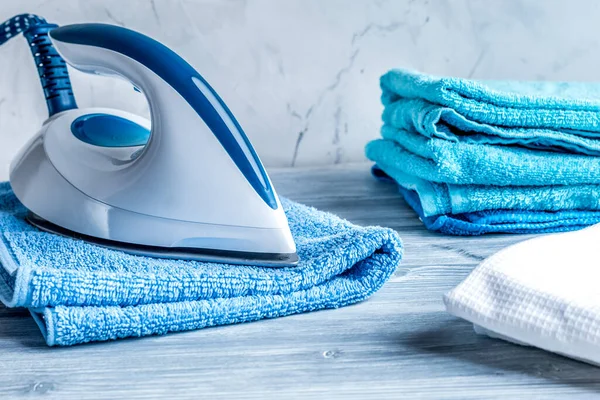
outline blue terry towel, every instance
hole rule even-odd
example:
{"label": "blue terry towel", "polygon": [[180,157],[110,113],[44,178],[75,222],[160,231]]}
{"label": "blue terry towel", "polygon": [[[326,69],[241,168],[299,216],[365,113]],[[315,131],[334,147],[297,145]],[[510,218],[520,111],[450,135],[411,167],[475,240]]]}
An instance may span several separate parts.
{"label": "blue terry towel", "polygon": [[[440,215],[428,214],[423,210],[423,199],[417,191],[400,184],[398,186],[400,192],[409,206],[413,208],[427,229],[451,235],[470,236],[492,233],[512,233],[525,234],[561,232],[580,229],[593,224],[600,223],[600,211],[585,211],[579,210],[547,211],[508,210],[498,209],[474,212],[458,213],[445,213]],[[387,182],[398,183],[377,165],[372,168],[372,173],[377,179]]]}
{"label": "blue terry towel", "polygon": [[531,186],[590,184],[600,184],[600,157],[595,157],[534,150],[525,148],[457,142],[436,138],[429,139],[414,132],[400,130],[384,124],[381,131],[383,138],[367,143],[366,156],[375,162],[398,166],[405,173],[428,181],[464,185]]}
{"label": "blue terry towel", "polygon": [[[458,185],[432,182],[404,173],[402,168],[379,161],[377,165],[380,169],[381,173],[385,173],[401,186],[414,192],[418,195],[423,214],[427,217],[445,214],[459,214],[491,210],[548,211],[581,210],[600,211],[600,185],[587,184],[579,185],[533,186],[512,186]],[[374,174],[378,173],[374,168]]]}
{"label": "blue terry towel", "polygon": [[0,242],[0,300],[9,307],[28,307],[40,327],[48,345],[70,345],[88,342],[167,333],[276,317],[328,308],[337,308],[364,300],[380,288],[394,272],[401,259],[402,247],[398,235],[391,229],[375,227],[359,227],[332,215],[283,199],[283,204],[301,261],[297,267],[277,269],[149,258],[130,255],[96,246],[84,242],[39,231],[23,220],[26,211],[13,194],[8,183],[0,183],[0,225],[3,233]]}
{"label": "blue terry towel", "polygon": [[538,211],[496,210],[459,214],[450,214],[427,217],[423,215],[418,195],[412,191],[399,186],[400,191],[406,201],[416,212],[428,230],[452,235],[469,236],[480,235],[490,233],[505,233],[528,234],[561,232],[581,229],[590,225],[600,223],[600,211],[580,211],[576,210],[551,212]]}
{"label": "blue terry towel", "polygon": [[393,70],[381,77],[382,99],[385,109],[383,116],[385,123],[400,129],[414,131],[430,138],[435,137],[457,142],[511,145],[600,156],[600,83],[478,81],[456,78],[441,78],[405,70]]}

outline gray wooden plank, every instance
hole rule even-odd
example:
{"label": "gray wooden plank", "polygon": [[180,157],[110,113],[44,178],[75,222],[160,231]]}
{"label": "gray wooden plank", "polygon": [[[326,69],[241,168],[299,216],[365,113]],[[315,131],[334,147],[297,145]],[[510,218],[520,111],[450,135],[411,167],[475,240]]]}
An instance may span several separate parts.
{"label": "gray wooden plank", "polygon": [[332,211],[356,223],[385,225],[398,229],[405,243],[406,255],[402,266],[389,283],[368,301],[349,307],[239,325],[213,328],[164,336],[76,346],[69,348],[47,348],[27,311],[0,308],[0,399],[27,398],[37,395],[50,399],[106,399],[213,398],[241,399],[288,398],[445,398],[449,399],[517,397],[524,398],[593,397],[600,393],[600,369],[555,355],[475,335],[470,325],[445,313],[441,299],[443,294],[462,280],[480,260],[503,247],[527,238],[523,236],[499,235],[476,238],[455,238],[428,233],[399,197],[394,187],[376,182],[369,177],[367,164],[331,168],[271,171],[280,194],[313,206]]}

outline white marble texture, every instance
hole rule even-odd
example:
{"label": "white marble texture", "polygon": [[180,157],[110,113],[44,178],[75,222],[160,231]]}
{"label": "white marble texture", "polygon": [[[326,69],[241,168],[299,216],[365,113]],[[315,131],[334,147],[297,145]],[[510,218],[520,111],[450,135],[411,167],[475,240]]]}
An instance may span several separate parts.
{"label": "white marble texture", "polygon": [[[200,71],[228,103],[268,166],[329,164],[363,160],[363,144],[377,136],[380,123],[378,76],[393,67],[407,67],[433,73],[481,78],[516,79],[590,80],[600,78],[599,29],[600,3],[593,0],[513,0],[497,1],[475,0],[83,0],[1,0],[0,21],[25,11],[36,13],[56,23],[105,22],[126,26],[152,36],[175,50]],[[0,48],[0,179],[6,179],[9,162],[17,150],[38,128],[46,113],[31,57],[24,41],[20,37]],[[80,106],[111,106],[147,115],[145,100],[126,83],[72,72],[74,88]]]}

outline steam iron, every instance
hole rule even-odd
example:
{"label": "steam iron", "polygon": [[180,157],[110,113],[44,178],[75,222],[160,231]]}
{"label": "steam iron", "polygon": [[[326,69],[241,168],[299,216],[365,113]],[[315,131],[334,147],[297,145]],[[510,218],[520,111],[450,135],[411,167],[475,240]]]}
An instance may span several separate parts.
{"label": "steam iron", "polygon": [[[54,78],[53,98],[44,85],[51,115],[39,132],[21,151],[10,165],[10,184],[16,196],[30,212],[28,220],[42,230],[76,238],[138,255],[278,267],[296,265],[299,259],[281,203],[259,158],[239,124],[219,96],[187,62],[159,42],[132,30],[105,24],[77,24],[62,27],[41,23],[24,32],[33,49],[42,79]],[[102,108],[78,109],[69,88],[61,91],[60,78],[68,75],[61,57],[75,69],[88,73],[122,77],[146,95],[151,113],[151,121],[124,111]],[[43,51],[59,51],[45,58]]]}

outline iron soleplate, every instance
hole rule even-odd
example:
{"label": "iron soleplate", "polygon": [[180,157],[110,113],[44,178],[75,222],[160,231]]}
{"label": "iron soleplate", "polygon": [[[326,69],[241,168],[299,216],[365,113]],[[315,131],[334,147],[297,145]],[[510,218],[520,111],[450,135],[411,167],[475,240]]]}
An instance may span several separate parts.
{"label": "iron soleplate", "polygon": [[120,251],[134,255],[147,257],[210,262],[228,264],[246,265],[279,268],[297,266],[299,259],[297,253],[284,254],[278,253],[260,253],[211,249],[189,248],[168,248],[156,246],[140,245],[99,238],[75,232],[52,223],[30,211],[26,217],[27,221],[43,231],[84,241],[107,248]]}

